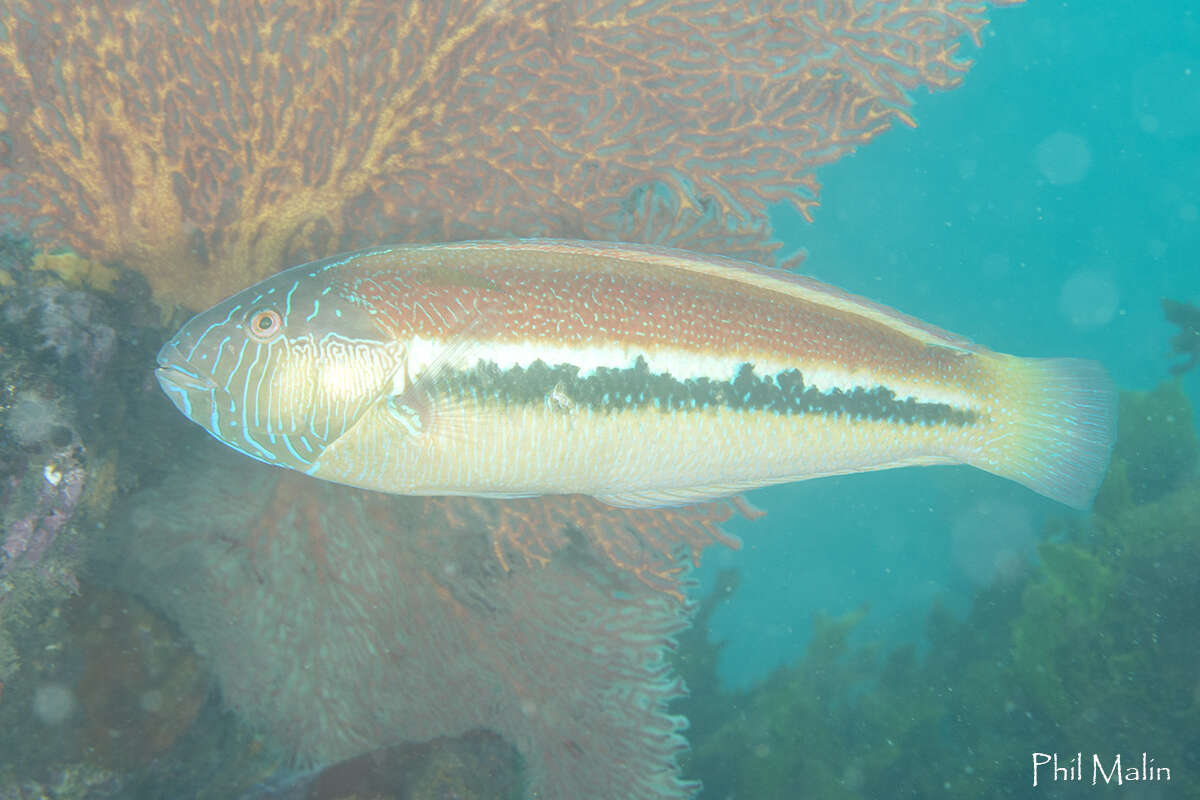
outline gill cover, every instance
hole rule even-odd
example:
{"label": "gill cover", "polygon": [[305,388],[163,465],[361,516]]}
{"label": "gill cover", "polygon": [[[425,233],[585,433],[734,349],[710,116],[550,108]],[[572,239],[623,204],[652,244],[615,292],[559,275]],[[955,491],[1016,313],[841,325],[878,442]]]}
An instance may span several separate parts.
{"label": "gill cover", "polygon": [[401,346],[380,329],[338,278],[337,259],[289,269],[231,297],[190,320],[159,352],[157,377],[164,390],[182,413],[227,445],[259,461],[306,472],[314,469],[323,450],[347,431],[372,403],[389,391],[401,363]]}

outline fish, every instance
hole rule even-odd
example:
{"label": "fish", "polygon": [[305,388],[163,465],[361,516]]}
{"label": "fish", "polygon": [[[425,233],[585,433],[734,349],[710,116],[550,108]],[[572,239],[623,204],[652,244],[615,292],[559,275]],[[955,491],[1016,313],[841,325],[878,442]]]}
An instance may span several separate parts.
{"label": "fish", "polygon": [[759,487],[835,475],[911,466],[966,464],[1009,479],[1073,508],[1089,507],[1105,474],[1116,430],[1115,388],[1103,366],[1087,359],[1024,358],[996,352],[895,310],[799,274],[717,256],[654,246],[570,240],[523,239],[381,246],[285,269],[187,321],[158,353],[156,378],[177,409],[226,445],[256,460],[333,482],[394,494],[504,498],[577,493],[626,508],[673,506],[729,497]]}

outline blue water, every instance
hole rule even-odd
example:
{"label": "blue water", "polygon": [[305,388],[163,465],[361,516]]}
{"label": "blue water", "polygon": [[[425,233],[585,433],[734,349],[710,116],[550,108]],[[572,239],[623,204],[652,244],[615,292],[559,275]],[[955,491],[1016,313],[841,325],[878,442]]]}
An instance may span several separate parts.
{"label": "blue water", "polygon": [[[1200,302],[1200,14],[1185,2],[1040,3],[994,10],[974,67],[958,91],[915,94],[918,128],[898,127],[822,172],[822,202],[811,225],[788,207],[776,210],[775,227],[789,247],[808,251],[803,271],[967,336],[991,348],[1026,356],[1073,356],[1102,360],[1123,389],[1148,389],[1168,376],[1170,327],[1162,319],[1161,297]],[[976,588],[1029,550],[1046,515],[1073,513],[1015,485],[965,468],[936,468],[823,480],[753,493],[749,499],[770,512],[763,521],[736,526],[747,546],[740,553],[711,552],[701,574],[708,580],[720,566],[737,566],[745,578],[734,599],[714,615],[713,635],[727,642],[720,666],[723,681],[742,687],[803,652],[815,610],[837,613],[869,604],[872,610],[859,636],[894,641],[919,638],[931,601],[963,609]],[[1184,378],[1194,406],[1200,398],[1200,376]]]}

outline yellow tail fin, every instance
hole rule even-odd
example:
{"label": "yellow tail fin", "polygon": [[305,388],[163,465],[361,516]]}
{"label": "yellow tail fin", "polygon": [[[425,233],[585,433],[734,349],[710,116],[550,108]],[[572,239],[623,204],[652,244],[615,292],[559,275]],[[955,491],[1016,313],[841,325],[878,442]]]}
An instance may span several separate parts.
{"label": "yellow tail fin", "polygon": [[1010,398],[997,436],[970,462],[977,467],[1017,481],[1050,498],[1080,509],[1089,507],[1106,472],[1116,433],[1116,393],[1108,373],[1097,362],[1073,359],[1023,359],[1002,356],[998,376],[1007,386],[1005,392]]}

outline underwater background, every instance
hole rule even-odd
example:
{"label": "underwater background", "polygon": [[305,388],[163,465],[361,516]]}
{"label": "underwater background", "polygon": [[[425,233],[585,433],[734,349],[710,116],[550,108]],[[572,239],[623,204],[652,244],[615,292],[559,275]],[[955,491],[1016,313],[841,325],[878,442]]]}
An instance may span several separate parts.
{"label": "underwater background", "polygon": [[[639,611],[648,665],[678,636],[670,661],[691,689],[669,709],[691,719],[682,776],[703,781],[702,798],[1075,797],[1092,790],[1090,756],[1139,762],[1144,751],[1171,770],[1170,781],[1120,787],[1138,797],[1200,797],[1200,483],[1196,475],[1200,369],[1172,372],[1199,345],[1200,311],[1165,319],[1163,298],[1200,306],[1200,18],[1184,0],[1154,3],[1031,3],[990,9],[970,71],[952,91],[910,90],[915,128],[896,123],[855,151],[814,168],[822,188],[811,219],[769,196],[770,231],[786,253],[803,250],[802,272],[1018,356],[1088,357],[1105,363],[1123,393],[1114,464],[1092,512],[1072,512],[1000,479],[965,468],[914,469],[819,480],[750,493],[763,518],[616,519],[595,510],[552,508],[539,520],[580,525],[593,544],[629,529],[704,550],[692,589],[659,562],[648,583],[603,573],[617,588],[594,603]],[[178,417],[152,381],[153,353],[188,314],[166,302],[172,277],[140,269],[139,253],[109,260],[107,245],[39,255],[29,239],[50,211],[35,215],[4,211],[0,427],[6,536],[0,570],[0,800],[34,797],[520,797],[530,760],[533,734],[514,721],[505,738],[481,731],[408,744],[335,766],[293,762],[287,742],[337,724],[302,712],[283,722],[232,697],[269,689],[275,673],[244,655],[243,673],[262,670],[266,686],[236,687],[213,660],[227,642],[196,602],[229,602],[230,631],[257,630],[235,610],[270,608],[270,562],[285,601],[309,593],[316,530],[359,529],[386,513],[420,530],[509,524],[508,512],[478,507],[453,519],[445,508],[345,500],[270,480],[211,453],[212,443]],[[546,610],[558,596],[586,605],[567,566],[514,565],[512,586],[489,595],[525,636],[523,609]],[[218,553],[250,551],[244,584],[170,582],[180,561],[224,563],[209,550],[170,552],[162,544],[194,535],[207,515],[230,527]],[[1086,780],[1031,787],[1034,752],[1071,757],[1083,753]],[[604,738],[566,742],[557,759],[602,767],[621,761],[618,728]],[[253,537],[276,526],[310,531],[294,574]],[[16,197],[18,139],[12,113],[24,98],[3,93],[4,195]],[[667,779],[627,794],[607,788],[580,797],[686,797],[695,787]],[[693,626],[669,599],[680,588],[699,606]],[[402,555],[417,562],[449,545],[415,542]],[[465,229],[413,213],[412,225],[454,234]],[[482,671],[519,670],[510,652],[498,652]],[[589,235],[587,225],[527,229],[518,232]],[[196,488],[228,504],[227,514],[208,514]],[[678,748],[669,725],[659,732],[664,764]],[[463,637],[444,653],[465,662],[477,657]],[[215,201],[211,225],[230,225],[227,199]],[[762,244],[754,232],[727,240],[747,252]],[[317,248],[328,233],[318,226],[301,237]],[[493,551],[474,541],[470,556],[485,563]],[[203,186],[209,165],[200,164],[188,175]],[[741,538],[740,550],[717,544],[727,533]],[[208,254],[219,254],[229,241],[205,240]],[[583,675],[587,662],[561,659]]]}
{"label": "underwater background", "polygon": [[[964,85],[954,92],[919,96],[915,130],[897,126],[857,153],[821,170],[822,203],[811,226],[786,209],[775,211],[775,229],[790,246],[807,249],[804,271],[1006,352],[1027,356],[1074,356],[1101,360],[1123,390],[1149,390],[1168,378],[1173,358],[1161,298],[1198,301],[1200,289],[1200,21],[1186,3],[1158,3],[1136,9],[1121,3],[1037,3],[993,12],[984,47]],[[970,470],[954,468],[861,475],[763,490],[753,500],[771,512],[747,539],[743,552],[712,552],[705,567],[738,566],[755,577],[740,587],[737,600],[714,615],[713,626],[729,643],[722,657],[722,677],[735,686],[756,680],[803,649],[807,620],[792,609],[821,608],[841,613],[869,602],[874,610],[861,624],[885,637],[917,635],[931,598],[959,607],[1006,562],[1029,556],[1045,517],[1064,515],[1054,504]],[[1195,403],[1200,381],[1195,371],[1183,375],[1183,391]]]}
{"label": "underwater background", "polygon": [[[1179,753],[1183,785],[1123,788],[1139,797],[1198,797],[1195,720],[1200,697],[1195,633],[1162,628],[1169,618],[1188,628],[1200,610],[1196,579],[1163,570],[1165,552],[1195,561],[1200,530],[1194,473],[1200,373],[1176,376],[1161,298],[1200,299],[1200,19],[1187,2],[1136,5],[1117,3],[1040,3],[995,11],[976,64],[960,90],[918,98],[916,129],[897,127],[857,153],[821,170],[822,203],[811,226],[786,208],[774,213],[776,233],[807,252],[804,271],[995,347],[1025,356],[1074,355],[1103,361],[1127,396],[1121,402],[1116,464],[1143,475],[1133,497],[1160,499],[1169,488],[1186,487],[1162,503],[1114,515],[1117,478],[1102,488],[1095,515],[1076,515],[1007,483],[961,468],[893,471],[768,488],[750,495],[769,514],[757,523],[731,522],[746,547],[710,553],[701,570],[705,587],[730,597],[709,607],[719,686],[735,692],[711,752],[722,752],[734,736],[749,740],[738,753],[762,771],[729,757],[703,776],[715,796],[835,796],[1076,797],[1092,791],[1090,754],[1126,749]],[[1031,752],[1084,752],[1084,784],[1030,787]],[[780,745],[754,741],[755,715],[763,726],[810,732],[791,744],[805,767],[774,769]],[[1026,662],[1028,639],[1057,643],[1057,652]],[[898,667],[880,654],[899,646]]]}

